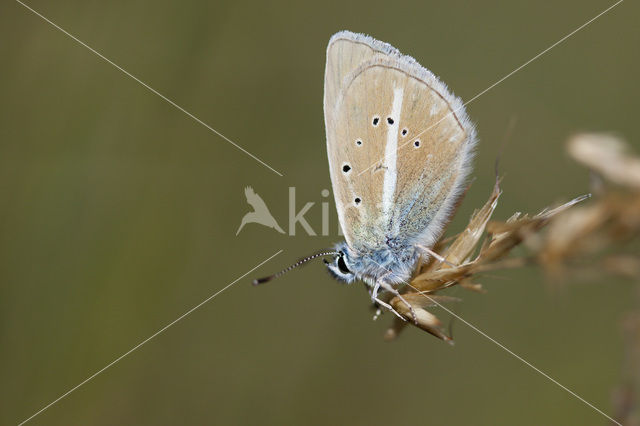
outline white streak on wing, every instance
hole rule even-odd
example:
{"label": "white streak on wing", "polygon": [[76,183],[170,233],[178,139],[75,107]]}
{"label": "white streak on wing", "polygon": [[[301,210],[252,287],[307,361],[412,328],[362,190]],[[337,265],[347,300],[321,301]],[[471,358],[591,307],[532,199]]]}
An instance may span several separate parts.
{"label": "white streak on wing", "polygon": [[387,140],[385,148],[385,159],[384,163],[386,168],[384,176],[383,193],[382,200],[384,216],[387,223],[390,218],[393,202],[397,179],[397,157],[398,129],[400,122],[400,116],[403,99],[403,88],[395,88],[392,106],[392,110],[390,115],[396,124],[388,127]]}

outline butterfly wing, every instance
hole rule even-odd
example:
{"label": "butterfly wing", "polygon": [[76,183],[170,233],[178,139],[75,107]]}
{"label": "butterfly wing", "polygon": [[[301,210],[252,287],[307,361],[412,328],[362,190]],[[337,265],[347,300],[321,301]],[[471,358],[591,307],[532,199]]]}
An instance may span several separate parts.
{"label": "butterfly wing", "polygon": [[341,32],[333,36],[328,46],[325,79],[325,120],[330,172],[340,223],[348,245],[357,250],[366,251],[395,244],[421,244],[430,246],[435,242],[461,191],[470,169],[470,161],[475,140],[475,130],[467,116],[462,103],[429,71],[422,67],[411,57],[403,56],[391,46],[360,34]]}

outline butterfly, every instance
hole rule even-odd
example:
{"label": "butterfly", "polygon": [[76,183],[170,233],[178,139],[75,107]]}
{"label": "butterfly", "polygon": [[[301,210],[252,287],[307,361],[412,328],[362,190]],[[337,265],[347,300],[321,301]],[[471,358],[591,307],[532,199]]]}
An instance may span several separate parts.
{"label": "butterfly", "polygon": [[363,34],[341,31],[332,36],[328,44],[325,74],[324,111],[330,176],[339,220],[345,239],[331,250],[309,256],[277,274],[253,282],[257,284],[268,281],[314,258],[332,256],[330,261],[325,260],[328,270],[337,280],[349,283],[356,281],[364,282],[375,305],[387,309],[404,319],[380,296],[383,292],[404,299],[397,289],[409,280],[419,260],[437,254],[431,251],[443,231],[464,188],[470,171],[476,137],[475,127],[467,115],[462,101],[450,92],[445,84],[410,56],[406,56],[390,45]]}

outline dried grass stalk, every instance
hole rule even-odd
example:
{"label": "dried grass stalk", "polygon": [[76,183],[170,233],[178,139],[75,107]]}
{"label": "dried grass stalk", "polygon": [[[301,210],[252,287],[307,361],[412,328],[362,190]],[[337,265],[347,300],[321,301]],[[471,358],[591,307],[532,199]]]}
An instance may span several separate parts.
{"label": "dried grass stalk", "polygon": [[[457,284],[472,291],[484,292],[483,286],[475,281],[479,273],[493,270],[519,267],[529,264],[540,264],[553,276],[559,276],[574,263],[596,254],[617,249],[625,242],[631,241],[640,234],[640,159],[627,153],[624,143],[610,135],[585,134],[574,137],[567,143],[570,156],[600,176],[593,182],[599,182],[595,198],[576,207],[590,195],[583,195],[552,209],[545,209],[533,216],[516,213],[504,221],[491,221],[501,193],[498,180],[484,206],[474,212],[466,228],[454,238],[443,239],[431,250],[440,255],[439,260],[433,255],[418,264],[413,280],[403,289],[402,298],[412,306],[418,321],[418,327],[445,341],[451,341],[451,337],[445,331],[440,320],[426,308],[460,300],[436,294]],[[638,277],[640,272],[640,256],[615,253],[602,256],[595,264],[602,270]],[[394,339],[406,325],[414,323],[408,306],[397,296],[388,302],[408,321],[395,320],[384,336],[388,339]],[[511,256],[513,249],[524,243],[527,249],[523,255]],[[620,187],[606,186],[606,182]]]}

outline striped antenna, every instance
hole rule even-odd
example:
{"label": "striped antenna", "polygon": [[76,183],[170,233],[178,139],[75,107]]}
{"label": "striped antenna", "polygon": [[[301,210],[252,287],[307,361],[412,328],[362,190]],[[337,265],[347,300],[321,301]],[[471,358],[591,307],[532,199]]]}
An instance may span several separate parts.
{"label": "striped antenna", "polygon": [[331,255],[339,255],[339,252],[331,251],[326,252],[322,252],[311,255],[300,260],[290,266],[275,274],[262,278],[253,280],[253,285],[256,286],[270,281],[279,277],[305,263],[316,258]]}

